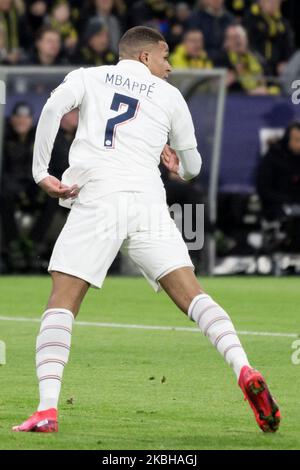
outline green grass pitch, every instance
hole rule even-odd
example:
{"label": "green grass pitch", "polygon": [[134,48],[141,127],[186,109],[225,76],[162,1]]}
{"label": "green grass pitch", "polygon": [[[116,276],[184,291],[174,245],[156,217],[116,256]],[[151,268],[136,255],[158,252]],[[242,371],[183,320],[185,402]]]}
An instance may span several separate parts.
{"label": "green grass pitch", "polygon": [[[0,320],[0,340],[5,341],[7,350],[7,364],[0,367],[0,449],[213,449],[300,449],[299,390],[300,366],[293,365],[291,359],[293,338],[284,336],[262,336],[242,335],[241,339],[248,353],[251,363],[262,371],[281,407],[283,418],[280,430],[276,435],[264,435],[258,428],[248,404],[244,402],[233,373],[201,334],[188,331],[139,329],[75,325],[70,360],[65,372],[60,404],[60,432],[56,434],[15,434],[10,431],[12,425],[20,423],[34,411],[37,403],[37,387],[34,363],[35,339],[39,325],[33,322]],[[247,278],[202,279],[203,287],[227,309],[239,331],[282,333],[299,333],[299,280],[295,278]],[[103,290],[90,290],[77,321],[164,326],[193,326],[163,293],[156,295],[142,278],[110,278],[106,279]],[[49,277],[0,277],[0,317],[14,317],[39,318],[49,293],[50,281]]]}

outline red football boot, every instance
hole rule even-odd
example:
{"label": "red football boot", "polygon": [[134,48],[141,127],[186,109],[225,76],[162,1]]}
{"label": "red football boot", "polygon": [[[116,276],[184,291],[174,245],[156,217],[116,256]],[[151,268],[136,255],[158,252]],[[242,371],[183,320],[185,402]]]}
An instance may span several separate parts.
{"label": "red football boot", "polygon": [[29,418],[19,426],[15,426],[11,429],[16,432],[41,432],[45,433],[58,432],[58,421],[57,410],[53,408],[47,410],[36,412]]}
{"label": "red football boot", "polygon": [[277,431],[279,427],[281,417],[278,405],[273,398],[262,375],[257,371],[247,366],[244,366],[241,371],[238,383],[244,394],[245,398],[249,403],[254,413],[258,425],[262,430],[264,432],[269,432],[273,433]]}

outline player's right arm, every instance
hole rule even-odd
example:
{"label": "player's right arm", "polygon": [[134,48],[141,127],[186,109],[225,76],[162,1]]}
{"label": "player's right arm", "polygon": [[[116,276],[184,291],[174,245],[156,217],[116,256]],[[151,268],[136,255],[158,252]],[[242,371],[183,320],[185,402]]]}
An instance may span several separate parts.
{"label": "player's right arm", "polygon": [[54,143],[60,124],[62,116],[75,108],[80,106],[84,95],[84,88],[81,75],[82,71],[79,69],[68,74],[64,81],[51,95],[44,107],[41,114],[37,128],[34,147],[32,171],[35,182],[41,186],[50,197],[64,198],[75,197],[78,193],[78,189],[77,185],[69,186],[62,184],[59,180],[48,173],[49,164]]}
{"label": "player's right arm", "polygon": [[[175,171],[183,180],[189,180],[197,176],[200,172],[202,164],[201,154],[198,153],[194,127],[191,115],[187,105],[181,93],[176,89],[176,98],[171,123],[171,129],[169,137],[170,141],[170,147],[166,146],[164,152],[167,158],[174,168],[169,171]],[[177,163],[174,157],[174,150],[176,156],[178,156]]]}

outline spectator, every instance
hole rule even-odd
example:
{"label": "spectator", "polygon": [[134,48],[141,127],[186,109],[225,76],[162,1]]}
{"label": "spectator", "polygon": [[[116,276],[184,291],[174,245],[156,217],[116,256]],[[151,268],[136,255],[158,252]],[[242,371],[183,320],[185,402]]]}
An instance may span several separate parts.
{"label": "spectator", "polygon": [[294,36],[292,30],[288,21],[282,17],[281,10],[282,0],[257,0],[252,6],[249,12],[244,19],[244,24],[248,32],[251,46],[261,54],[265,59],[269,69],[269,74],[274,75],[278,75],[282,72],[294,49]]}
{"label": "spectator", "polygon": [[32,52],[27,58],[24,62],[24,64],[31,64],[47,66],[54,65],[62,65],[67,63],[66,58],[62,55],[61,48],[61,38],[59,32],[55,29],[50,26],[44,25],[38,32],[36,36],[35,48]]}
{"label": "spectator", "polygon": [[6,126],[4,144],[5,144],[4,151],[5,158],[4,161],[5,168],[8,173],[16,173],[20,178],[29,176],[32,181],[31,168],[31,162],[29,156],[31,155],[33,148],[33,141],[35,130],[33,126],[33,115],[31,107],[26,102],[18,102],[14,107]]}
{"label": "spectator", "polygon": [[183,35],[187,28],[188,22],[191,15],[191,10],[187,2],[181,2],[177,4],[176,3],[174,15],[170,22],[170,29],[167,40],[171,51],[182,41]]}
{"label": "spectator", "polygon": [[218,63],[219,66],[228,68],[227,81],[227,86],[230,91],[238,92],[242,91],[252,95],[265,94],[269,93],[264,77],[263,59],[249,49],[247,33],[243,27],[239,25],[234,25],[227,28],[225,35],[224,48],[224,54],[222,59]]}
{"label": "spectator", "polygon": [[264,216],[268,220],[275,220],[282,219],[286,213],[286,206],[294,204],[300,204],[300,122],[293,122],[286,130],[284,137],[276,144],[272,145],[266,156],[263,157],[258,170],[257,188],[262,202]]}
{"label": "spectator", "polygon": [[0,0],[0,21],[1,47],[1,53],[2,63],[11,64],[16,64],[21,59],[22,53],[21,49],[22,39],[24,6],[22,1],[6,0]]}
{"label": "spectator", "polygon": [[52,7],[51,15],[49,19],[49,23],[52,27],[58,31],[61,37],[64,49],[68,54],[72,53],[77,43],[78,39],[77,32],[71,20],[71,9],[69,3],[65,0],[60,0]]}
{"label": "spectator", "polygon": [[17,210],[32,210],[35,204],[38,194],[40,194],[39,188],[34,183],[32,177],[32,156],[35,132],[35,128],[33,126],[32,111],[30,107],[27,103],[19,102],[15,106],[7,123],[5,131],[3,154],[2,200],[2,213],[5,223],[3,224],[4,238],[8,268],[11,270],[23,270],[27,266],[25,257],[24,248],[26,244],[16,221],[15,217]]}
{"label": "spectator", "polygon": [[254,0],[226,0],[225,4],[227,9],[233,14],[234,14],[237,19],[239,22],[248,10],[252,4]]}
{"label": "spectator", "polygon": [[213,63],[209,58],[205,50],[204,45],[203,33],[199,30],[190,30],[184,34],[183,43],[177,46],[174,52],[170,57],[170,61],[171,65],[175,68],[197,68],[201,69],[208,68],[213,68]]}
{"label": "spectator", "polygon": [[5,45],[5,33],[1,24],[0,27],[0,63],[6,62],[5,61],[5,60],[7,53]]}
{"label": "spectator", "polygon": [[161,33],[167,37],[170,31],[170,23],[173,17],[173,13],[174,9],[172,4],[165,0],[140,0],[135,3],[132,8],[130,12],[130,26],[145,25],[158,29]]}
{"label": "spectator", "polygon": [[112,12],[115,4],[115,0],[90,0],[84,12],[83,17],[82,25],[81,29],[84,30],[91,19],[96,18],[103,23],[106,27],[109,33],[109,49],[116,53],[118,52],[118,45],[121,35],[121,25],[119,19]]}
{"label": "spectator", "polygon": [[227,27],[235,22],[234,16],[225,9],[224,4],[224,0],[207,0],[203,3],[198,1],[198,8],[192,15],[189,22],[189,28],[199,29],[203,32],[205,44],[208,54],[212,59],[213,61],[217,60],[223,45],[224,38]]}
{"label": "spectator", "polygon": [[27,5],[25,15],[25,19],[27,27],[26,30],[26,36],[24,44],[26,48],[30,48],[31,44],[33,43],[35,38],[35,34],[44,24],[48,9],[49,1],[41,0],[30,0],[25,4]]}
{"label": "spectator", "polygon": [[106,26],[96,18],[90,20],[84,33],[83,41],[77,52],[72,59],[72,63],[84,65],[91,65],[96,66],[114,64],[117,59],[114,53],[109,48],[109,34]]}
{"label": "spectator", "polygon": [[299,80],[300,78],[300,50],[299,50],[292,56],[284,70],[280,78],[283,90],[286,95],[291,95],[295,90],[292,86],[294,81]]}
{"label": "spectator", "polygon": [[298,48],[300,48],[300,4],[299,0],[284,0],[282,4],[282,13],[285,18],[287,18],[295,34],[295,39],[297,49]]}
{"label": "spectator", "polygon": [[123,17],[125,14],[127,10],[127,5],[130,6],[131,2],[132,1],[120,0],[115,0],[115,7],[116,15],[119,17]]}

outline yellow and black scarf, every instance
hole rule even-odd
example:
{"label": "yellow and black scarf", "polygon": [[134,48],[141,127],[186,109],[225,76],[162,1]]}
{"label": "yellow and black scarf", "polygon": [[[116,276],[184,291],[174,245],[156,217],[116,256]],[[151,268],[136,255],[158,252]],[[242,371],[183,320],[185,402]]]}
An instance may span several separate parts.
{"label": "yellow and black scarf", "polygon": [[19,47],[18,21],[18,15],[16,9],[12,8],[7,14],[0,12],[0,27],[3,33],[4,37],[4,45],[5,49],[9,52]]}

